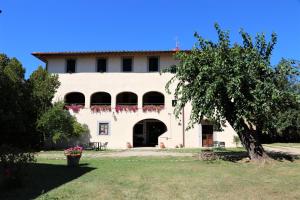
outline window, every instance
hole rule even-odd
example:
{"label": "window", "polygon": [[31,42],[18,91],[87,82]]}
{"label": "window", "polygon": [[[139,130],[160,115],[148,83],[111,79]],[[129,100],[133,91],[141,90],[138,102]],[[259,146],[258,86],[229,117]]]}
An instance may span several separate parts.
{"label": "window", "polygon": [[122,63],[122,71],[125,72],[131,72],[132,70],[132,58],[123,58]]}
{"label": "window", "polygon": [[172,107],[175,107],[177,104],[177,100],[172,100]]}
{"label": "window", "polygon": [[98,59],[97,62],[97,72],[106,72],[107,70],[107,60],[104,58],[100,58],[102,59]]}
{"label": "window", "polygon": [[148,61],[149,72],[155,72],[159,71],[159,58],[157,57],[150,57],[149,56]]}
{"label": "window", "polygon": [[75,73],[75,69],[76,61],[75,59],[68,59],[67,62],[66,72],[69,73]]}
{"label": "window", "polygon": [[98,127],[98,134],[101,135],[108,135],[110,134],[109,131],[110,133],[109,128],[109,122],[99,122]]}

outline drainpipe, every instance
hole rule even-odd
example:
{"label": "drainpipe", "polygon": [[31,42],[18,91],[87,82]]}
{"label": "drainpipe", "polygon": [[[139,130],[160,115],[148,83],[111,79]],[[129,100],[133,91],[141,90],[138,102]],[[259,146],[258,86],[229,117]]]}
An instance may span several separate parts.
{"label": "drainpipe", "polygon": [[183,106],[182,113],[182,135],[183,147],[185,147],[185,115],[184,108]]}

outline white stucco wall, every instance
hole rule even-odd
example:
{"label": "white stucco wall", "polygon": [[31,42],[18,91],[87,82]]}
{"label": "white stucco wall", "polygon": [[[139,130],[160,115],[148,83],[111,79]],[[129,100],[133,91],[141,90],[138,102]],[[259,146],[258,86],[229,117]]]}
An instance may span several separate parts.
{"label": "white stucco wall", "polygon": [[[96,62],[98,57],[68,57],[64,58],[52,58],[48,60],[48,71],[52,73],[65,73],[66,69],[66,59],[67,59],[71,58],[76,59],[76,73],[89,73],[96,72]],[[148,56],[142,56],[138,55],[133,57],[133,71],[131,72],[138,73],[143,73],[148,72]],[[122,71],[122,56],[112,56],[108,57],[103,57],[107,59],[107,72],[113,72],[117,73]],[[172,55],[157,55],[159,58],[160,69],[162,69],[166,67],[171,65],[176,64],[176,62],[172,57]]]}
{"label": "white stucco wall", "polygon": [[[121,67],[121,56],[108,57],[108,73],[95,73],[96,65],[96,58],[91,58],[87,57],[81,58],[76,58],[76,62],[77,73],[70,74],[65,72],[65,65],[66,63],[64,58],[48,60],[48,72],[59,74],[59,80],[61,84],[55,96],[54,101],[63,100],[66,94],[72,92],[81,92],[85,97],[85,108],[74,114],[80,123],[83,123],[88,125],[92,142],[108,142],[108,148],[126,148],[126,142],[133,144],[133,126],[138,122],[145,119],[157,119],[163,122],[167,127],[168,131],[159,137],[159,142],[163,142],[166,147],[172,148],[183,143],[182,115],[179,119],[176,119],[173,113],[172,101],[175,97],[166,93],[165,88],[166,83],[173,75],[168,73],[160,75],[159,73],[144,73],[148,71],[147,56],[138,56],[134,57],[133,72],[125,73],[120,73]],[[142,112],[142,98],[145,92],[155,91],[163,93],[165,97],[165,109],[159,113],[155,112]],[[116,95],[124,91],[132,92],[138,95],[138,111],[134,113],[128,112],[123,112],[117,113],[114,108],[116,107]],[[90,96],[96,92],[108,92],[111,96],[113,110],[109,112],[93,113],[90,109]],[[202,147],[201,126],[195,125],[193,129],[185,132],[185,147]],[[234,146],[233,140],[234,130],[228,125],[222,133],[214,132],[214,140],[221,141],[225,141],[227,147]],[[111,134],[107,136],[97,135],[98,125],[99,121],[110,122]],[[177,63],[171,56],[162,55],[160,58],[160,68]],[[191,105],[187,105],[185,109],[185,127],[187,127],[191,108]]]}

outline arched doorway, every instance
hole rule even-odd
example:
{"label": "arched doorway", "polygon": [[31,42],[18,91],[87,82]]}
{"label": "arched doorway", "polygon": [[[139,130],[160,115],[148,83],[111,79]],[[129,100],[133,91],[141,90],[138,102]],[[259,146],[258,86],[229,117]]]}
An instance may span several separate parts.
{"label": "arched doorway", "polygon": [[159,144],[158,143],[158,137],[167,131],[167,127],[166,126],[162,121],[155,119],[145,119],[136,123],[133,128],[133,147],[154,147]]}

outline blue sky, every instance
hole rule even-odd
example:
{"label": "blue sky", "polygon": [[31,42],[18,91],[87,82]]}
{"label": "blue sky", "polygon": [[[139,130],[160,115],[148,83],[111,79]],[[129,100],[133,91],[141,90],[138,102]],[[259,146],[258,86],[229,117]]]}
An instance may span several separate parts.
{"label": "blue sky", "polygon": [[11,57],[17,57],[23,64],[26,69],[26,77],[40,65],[45,65],[30,54],[34,52],[43,51],[124,50],[155,50],[159,49],[166,50],[175,48],[175,38],[178,37],[181,49],[188,49],[192,47],[195,41],[192,34],[196,31],[206,38],[215,39],[216,35],[213,25],[217,21],[222,28],[231,31],[232,41],[240,41],[238,31],[243,28],[252,35],[263,31],[267,36],[274,32],[278,33],[278,43],[273,54],[272,63],[277,63],[282,57],[300,59],[300,0],[195,0],[115,0],[103,1],[89,0],[0,0],[0,7],[2,11],[0,18],[0,52],[6,53]]}

